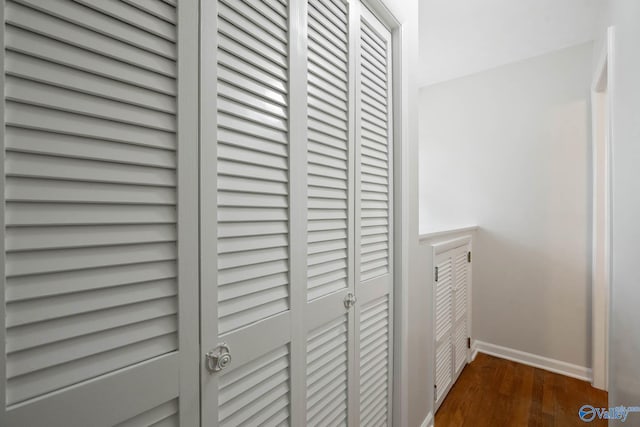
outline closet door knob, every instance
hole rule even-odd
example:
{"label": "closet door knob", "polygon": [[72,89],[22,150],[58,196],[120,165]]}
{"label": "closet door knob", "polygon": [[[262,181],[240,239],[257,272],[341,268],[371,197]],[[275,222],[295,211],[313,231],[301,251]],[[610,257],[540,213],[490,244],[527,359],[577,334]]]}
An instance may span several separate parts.
{"label": "closet door knob", "polygon": [[344,302],[345,307],[348,309],[349,309],[354,306],[357,301],[356,297],[355,296],[353,293],[349,292],[345,297]]}
{"label": "closet door knob", "polygon": [[231,357],[230,350],[229,346],[225,343],[221,343],[214,349],[205,354],[205,358],[207,370],[211,373],[219,372],[231,363],[232,358]]}

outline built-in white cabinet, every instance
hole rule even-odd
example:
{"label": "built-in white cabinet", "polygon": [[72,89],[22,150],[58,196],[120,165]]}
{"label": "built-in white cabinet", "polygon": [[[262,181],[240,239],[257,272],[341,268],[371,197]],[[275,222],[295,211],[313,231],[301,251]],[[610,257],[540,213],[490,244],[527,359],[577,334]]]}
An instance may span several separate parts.
{"label": "built-in white cabinet", "polygon": [[433,267],[434,350],[435,348],[434,373],[435,382],[434,387],[435,410],[437,410],[469,360],[470,352],[471,262],[471,242],[470,238],[465,237],[432,245],[433,249]]}

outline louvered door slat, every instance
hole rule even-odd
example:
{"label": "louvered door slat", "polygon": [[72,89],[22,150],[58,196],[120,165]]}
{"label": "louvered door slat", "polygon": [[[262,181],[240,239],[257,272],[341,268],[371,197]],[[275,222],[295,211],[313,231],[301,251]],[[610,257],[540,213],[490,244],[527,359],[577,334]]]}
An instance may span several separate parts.
{"label": "louvered door slat", "polygon": [[[219,12],[221,15],[222,19],[219,23],[219,31],[239,40],[242,40],[244,44],[252,45],[252,43],[247,37],[262,41],[270,48],[286,57],[287,51],[286,29],[278,26],[257,14],[247,5],[241,2],[221,2],[219,6]],[[242,33],[238,32],[241,27]]]}
{"label": "louvered door slat", "polygon": [[82,92],[108,99],[145,108],[151,111],[159,111],[167,113],[175,113],[175,101],[173,97],[146,89],[133,87],[115,80],[96,76],[92,76],[67,66],[47,62],[32,56],[15,52],[7,52],[5,59],[5,64],[7,75],[16,76],[26,80],[42,82],[47,84],[53,88],[73,88]]}
{"label": "louvered door slat", "polygon": [[[150,359],[149,355],[164,354],[173,351],[177,348],[177,340],[174,332],[157,337],[136,342],[125,346],[87,357],[74,362],[51,367],[35,374],[23,375],[8,379],[8,386],[12,392],[7,396],[12,401],[23,401],[32,397],[42,395],[75,384],[88,378],[96,377],[113,371],[123,367],[132,365]],[[76,367],[70,367],[73,363]]]}
{"label": "louvered door slat", "polygon": [[179,427],[179,420],[177,416],[178,406],[177,398],[168,402],[162,404],[134,417],[119,424],[117,427],[139,427],[148,426],[161,427],[159,426],[175,427]]}
{"label": "louvered door slat", "polygon": [[147,169],[147,171],[155,171],[165,174],[176,166],[176,158],[172,151],[159,148],[128,144],[122,144],[112,141],[54,133],[38,130],[11,127],[6,130],[6,147],[15,153],[29,153],[54,156],[58,158],[63,158],[94,160],[102,159],[112,163],[112,167],[126,167],[126,165],[136,165],[157,167],[161,169]]}
{"label": "louvered door slat", "polygon": [[93,30],[110,37],[136,46],[171,59],[175,56],[175,44],[169,41],[150,33],[142,33],[133,28],[129,25],[117,19],[106,16],[99,16],[93,12],[90,8],[82,7],[58,0],[46,2],[39,2],[35,0],[16,0],[20,3],[28,6],[32,8],[41,10],[47,13],[75,24]]}
{"label": "louvered door slat", "polygon": [[91,117],[104,119],[171,132],[175,131],[175,118],[173,114],[165,113],[102,98],[97,98],[93,96],[30,81],[21,78],[7,77],[6,82],[7,86],[6,99],[23,103]]}
{"label": "louvered door slat", "polygon": [[[346,17],[347,15],[345,7],[336,7],[332,0],[327,0],[325,1],[318,1],[313,3],[309,3],[309,15],[317,19],[323,23],[322,29],[331,32],[336,37],[346,43],[348,31]],[[342,50],[347,53],[347,48]]]}
{"label": "louvered door slat", "polygon": [[176,41],[176,34],[175,17],[168,20],[160,19],[142,10],[124,2],[104,2],[100,0],[77,0],[77,2],[95,10],[144,30],[150,33],[155,34],[170,41]]}
{"label": "louvered door slat", "polygon": [[58,18],[15,3],[7,3],[5,18],[7,23],[41,34],[49,38],[85,49],[99,52],[103,55],[132,65],[170,77],[176,77],[176,67],[175,60],[165,58],[116,40],[93,31],[78,26],[72,25]]}
{"label": "louvered door slat", "polygon": [[122,0],[133,6],[167,22],[171,23],[175,23],[175,5],[168,5],[160,1],[156,0]]}
{"label": "louvered door slat", "polygon": [[[123,2],[7,0],[4,6],[4,210],[4,370],[4,388],[0,425],[30,425],[170,425],[179,423],[178,365],[185,354],[180,346],[183,331],[191,325],[179,308],[191,299],[182,293],[184,273],[179,273],[178,244],[184,197],[178,197],[179,175],[178,149],[188,159],[191,148],[179,140],[178,110],[189,104],[178,98],[178,67],[184,56],[178,53],[178,11],[173,5],[142,0],[131,5]],[[98,395],[113,401],[120,411],[102,411]],[[159,388],[140,395],[129,379]],[[82,409],[63,412],[52,408],[73,407],[77,401]],[[191,244],[181,241],[181,252]]]}
{"label": "louvered door slat", "polygon": [[[150,319],[162,318],[175,314],[177,310],[176,297],[170,294],[149,300],[143,299],[121,299],[119,303],[104,304],[102,309],[95,311],[86,310],[86,314],[78,314],[76,320],[68,317],[52,318],[41,324],[24,325],[8,334],[12,341],[7,347],[7,352],[22,351],[52,343],[99,332],[126,325],[130,322],[135,323]],[[131,308],[136,308],[130,315]]]}
{"label": "louvered door slat", "polygon": [[23,52],[31,56],[45,60],[52,63],[94,73],[116,81],[132,84],[134,92],[137,86],[161,93],[172,95],[176,95],[176,86],[173,79],[126,63],[112,60],[97,53],[73,46],[67,45],[62,42],[12,26],[7,26],[5,32],[5,39],[9,44],[6,49],[13,51]]}

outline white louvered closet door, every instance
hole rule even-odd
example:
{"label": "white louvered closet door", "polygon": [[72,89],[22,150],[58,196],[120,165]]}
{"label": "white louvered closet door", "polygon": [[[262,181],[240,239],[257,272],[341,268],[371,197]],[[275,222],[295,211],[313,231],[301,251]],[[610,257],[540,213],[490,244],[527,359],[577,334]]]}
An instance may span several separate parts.
{"label": "white louvered closet door", "polygon": [[291,29],[298,29],[296,18],[300,14],[285,1],[221,0],[201,3],[201,176],[201,272],[202,350],[229,353],[231,362],[218,372],[213,364],[202,368],[202,424],[223,426],[292,425],[297,414],[291,414],[297,398],[292,391],[293,383],[300,380],[292,375],[294,363],[302,367],[300,351],[294,351],[299,342],[292,339],[302,306],[297,291],[303,283],[304,257],[299,258],[306,246],[301,231],[304,224],[304,206],[295,186],[305,166],[296,163],[304,146],[298,139],[302,132],[291,131],[292,124],[302,120],[295,115],[304,110],[304,96],[296,91],[305,86],[298,75],[301,59],[291,60],[291,40],[297,40],[298,34],[292,34]]}
{"label": "white louvered closet door", "polygon": [[392,144],[392,116],[391,35],[389,30],[363,5],[358,25],[357,84],[356,111],[356,183],[355,200],[357,225],[355,230],[356,298],[356,354],[359,408],[355,425],[391,425],[393,353],[392,337],[393,279],[393,249]]}
{"label": "white louvered closet door", "polygon": [[307,26],[308,40],[307,63],[308,68],[307,81],[307,231],[307,280],[305,316],[306,350],[306,419],[308,426],[347,426],[349,419],[348,406],[350,388],[349,372],[353,370],[354,322],[353,310],[344,305],[348,294],[354,293],[354,167],[354,147],[351,91],[354,75],[350,67],[354,53],[350,46],[349,18],[351,10],[344,0],[307,0]]}
{"label": "white louvered closet door", "polygon": [[173,1],[67,1],[9,0],[1,2],[3,47],[2,65],[3,109],[3,190],[4,199],[3,282],[0,300],[4,312],[0,319],[0,425],[10,427],[35,426],[194,425],[198,420],[197,316],[193,310],[197,305],[197,176],[190,165],[197,161],[196,51],[197,29],[183,23],[197,19],[196,2],[180,0],[180,10]]}
{"label": "white louvered closet door", "polygon": [[[342,0],[223,0],[202,3],[201,134],[201,210],[202,344],[211,365],[202,370],[202,412],[204,425],[306,425],[310,426],[391,424],[391,265],[391,205],[390,34],[369,12],[360,20],[361,4]],[[368,98],[358,107],[360,80]],[[214,363],[230,356],[230,362],[219,369]],[[362,303],[361,324],[355,319]],[[358,131],[360,116],[368,120]],[[364,135],[360,149],[356,133]],[[358,353],[363,355],[361,371]],[[363,416],[358,413],[362,400]]]}

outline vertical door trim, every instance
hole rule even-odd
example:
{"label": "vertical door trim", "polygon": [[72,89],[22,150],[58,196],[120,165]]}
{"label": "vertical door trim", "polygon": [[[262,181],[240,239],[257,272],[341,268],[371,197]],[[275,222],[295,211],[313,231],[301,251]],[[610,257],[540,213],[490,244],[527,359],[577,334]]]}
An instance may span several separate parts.
{"label": "vertical door trim", "polygon": [[[608,390],[609,362],[610,309],[611,268],[612,208],[611,168],[612,164],[612,133],[611,128],[613,85],[613,66],[614,27],[610,26],[607,30],[595,69],[591,89],[592,127],[592,261],[591,279],[592,285],[592,343],[591,350],[593,370],[591,383],[596,388]],[[599,151],[602,147],[604,152],[602,176],[598,175]],[[602,260],[597,256],[600,248],[603,252]],[[598,214],[599,208],[604,204],[602,215]],[[604,112],[605,120],[600,122],[600,116]],[[602,192],[597,191],[602,179]]]}
{"label": "vertical door trim", "polygon": [[[3,53],[0,56],[0,88],[2,88],[2,97],[0,100],[0,110],[2,129],[2,150],[0,156],[0,191],[2,206],[0,210],[0,223],[5,231],[5,211],[6,207],[5,198],[5,152],[6,138],[5,111],[5,55],[4,51],[5,41],[5,0],[0,0],[0,45],[3,49]],[[2,283],[2,287],[0,291],[0,306],[3,314],[0,318],[0,421],[0,425],[7,425],[6,406],[6,359],[5,342],[6,338],[5,311],[6,276],[5,271],[6,260],[5,249],[5,240],[3,237],[0,241],[0,270]]]}
{"label": "vertical door trim", "polygon": [[306,425],[306,400],[307,396],[306,377],[306,349],[307,331],[305,321],[304,310],[307,304],[307,174],[308,167],[307,156],[307,5],[306,1],[293,1],[289,3],[289,184],[289,306],[291,323],[290,360],[290,417],[291,425]]}
{"label": "vertical door trim", "polygon": [[200,321],[198,308],[199,302],[199,286],[198,255],[199,251],[198,172],[198,144],[199,139],[198,124],[199,120],[198,89],[198,75],[199,59],[198,41],[199,37],[197,24],[199,12],[198,0],[182,1],[177,5],[178,21],[178,67],[177,164],[178,168],[177,177],[178,216],[177,233],[179,314],[178,318],[179,350],[180,359],[179,368],[179,413],[180,425],[195,425],[200,423],[199,368],[197,361],[200,349],[198,332]]}
{"label": "vertical door trim", "polygon": [[[347,0],[348,14],[348,41],[349,59],[348,68],[349,72],[348,137],[348,204],[347,208],[348,228],[348,283],[349,292],[356,293],[356,285],[359,278],[359,273],[356,261],[360,256],[356,243],[359,232],[356,222],[356,210],[358,184],[356,168],[358,168],[358,149],[357,138],[359,133],[356,119],[359,91],[357,87],[359,70],[357,69],[359,52],[359,46],[360,0]],[[359,321],[359,316],[355,314],[359,312],[358,303],[348,311],[347,365],[347,422],[349,426],[356,426],[359,418],[359,348],[356,329]]]}
{"label": "vertical door trim", "polygon": [[210,374],[204,366],[204,353],[215,347],[218,339],[217,280],[217,118],[217,0],[211,1],[200,1],[200,18],[199,27],[200,39],[199,52],[200,64],[199,87],[199,102],[200,106],[199,119],[200,136],[199,141],[200,153],[199,164],[199,178],[200,216],[199,220],[200,234],[199,238],[200,302],[200,355],[199,359],[201,392],[200,396],[201,406],[201,424],[208,420],[218,420],[218,388],[219,376]]}
{"label": "vertical door trim", "polygon": [[409,113],[403,109],[404,97],[402,88],[404,72],[402,65],[403,61],[402,50],[404,45],[403,32],[403,27],[389,11],[387,21],[389,22],[392,34],[392,89],[393,93],[392,106],[394,125],[392,129],[394,142],[393,153],[394,183],[393,187],[394,207],[394,232],[393,315],[393,385],[392,402],[393,412],[392,416],[393,425],[402,426],[408,426],[409,398],[409,372],[408,368],[409,346],[408,330],[409,326],[409,260],[411,254],[404,245],[404,241],[408,245],[412,238],[409,233],[409,176],[402,172],[408,165],[408,157],[409,147],[408,132],[400,125]]}
{"label": "vertical door trim", "polygon": [[[466,287],[467,299],[466,303],[467,317],[467,332],[469,343],[467,350],[467,364],[472,362],[472,358],[473,354],[472,350],[473,346],[472,315],[472,301],[473,297],[472,293],[473,289],[473,257],[471,257],[467,267],[467,280]],[[473,239],[471,236],[467,245],[467,249],[468,253],[473,253]]]}
{"label": "vertical door trim", "polygon": [[353,61],[350,65],[354,76],[351,98],[353,107],[348,116],[352,122],[353,128],[353,149],[352,153],[353,161],[352,168],[353,178],[353,197],[348,205],[352,208],[353,244],[350,254],[354,264],[353,276],[350,277],[353,282],[353,292],[358,298],[358,302],[351,308],[349,328],[351,332],[353,361],[352,370],[349,375],[352,383],[349,405],[349,416],[350,426],[360,426],[360,376],[360,323],[362,299],[358,292],[361,274],[360,268],[361,262],[361,254],[360,250],[361,232],[360,222],[361,202],[360,198],[361,192],[361,153],[360,140],[361,130],[360,126],[361,114],[360,108],[361,90],[361,24],[363,3],[359,0],[350,1],[351,14],[349,20],[350,40],[350,47],[353,54]]}

